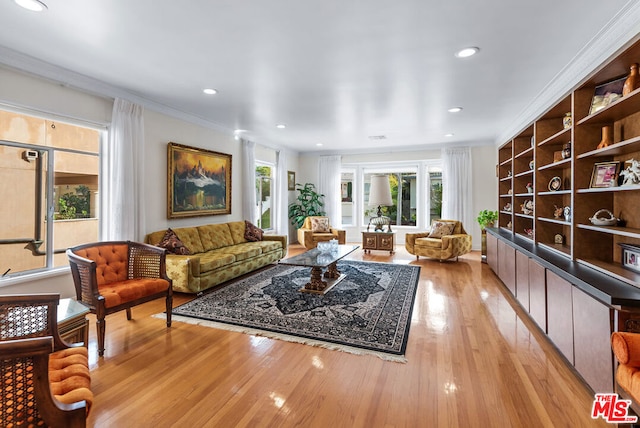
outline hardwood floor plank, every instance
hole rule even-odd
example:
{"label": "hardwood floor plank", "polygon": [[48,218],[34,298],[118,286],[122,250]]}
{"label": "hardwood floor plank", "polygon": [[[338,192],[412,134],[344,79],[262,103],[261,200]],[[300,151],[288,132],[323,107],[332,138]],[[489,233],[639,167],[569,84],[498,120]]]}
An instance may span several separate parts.
{"label": "hardwood floor plank", "polygon": [[[476,253],[461,257],[458,263],[417,259],[398,246],[394,255],[375,251],[366,255],[359,249],[349,259],[419,265],[421,270],[412,316],[405,364],[384,361],[374,356],[363,356],[175,321],[168,330],[162,319],[152,317],[164,310],[162,301],[150,302],[135,308],[131,322],[121,313],[108,316],[105,357],[97,359],[94,317],[90,317],[90,363],[95,402],[88,420],[89,426],[184,427],[405,427],[409,426],[454,427],[607,426],[603,421],[590,419],[592,393],[538,328]],[[174,307],[195,297],[190,295],[175,294]],[[301,245],[291,245],[289,255],[303,252]]]}

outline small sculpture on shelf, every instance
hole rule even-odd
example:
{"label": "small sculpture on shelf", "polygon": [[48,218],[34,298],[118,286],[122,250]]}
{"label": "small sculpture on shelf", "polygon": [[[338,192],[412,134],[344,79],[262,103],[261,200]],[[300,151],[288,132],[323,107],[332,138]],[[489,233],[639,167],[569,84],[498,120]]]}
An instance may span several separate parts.
{"label": "small sculpture on shelf", "polygon": [[529,200],[526,200],[522,205],[521,203],[521,208],[522,212],[526,215],[532,215],[533,213],[533,201]]}
{"label": "small sculpture on shelf", "polygon": [[510,230],[511,230],[512,226],[512,222],[510,220],[507,224],[506,228]]}
{"label": "small sculpture on shelf", "polygon": [[605,126],[603,127],[602,128],[602,137],[601,141],[596,148],[601,149],[609,146],[613,144],[612,131],[612,130],[611,126]]}
{"label": "small sculpture on shelf", "polygon": [[563,211],[564,213],[565,221],[570,222],[571,220],[571,209],[569,206],[565,206]]}
{"label": "small sculpture on shelf", "polygon": [[630,72],[627,78],[624,83],[622,92],[622,96],[625,96],[637,89],[640,83],[640,79],[638,75],[638,65],[639,64],[635,63],[630,66]]}
{"label": "small sculpture on shelf", "polygon": [[527,236],[531,238],[533,238],[534,233],[533,229],[529,228],[525,228],[524,231]]}
{"label": "small sculpture on shelf", "polygon": [[563,207],[559,207],[556,205],[554,205],[554,213],[553,215],[555,219],[560,219],[563,215],[564,209]]}
{"label": "small sculpture on shelf", "polygon": [[512,207],[511,203],[508,203],[504,206],[503,211],[507,212],[511,212]]}
{"label": "small sculpture on shelf", "polygon": [[512,176],[512,172],[513,171],[509,170],[507,172],[507,177],[511,177]]}
{"label": "small sculpture on shelf", "polygon": [[572,124],[572,114],[571,112],[567,112],[563,118],[563,128],[566,129],[571,128]]}
{"label": "small sculpture on shelf", "polygon": [[631,185],[636,185],[640,184],[640,161],[634,159],[630,159],[624,163],[629,163],[631,164],[619,173],[620,177],[623,177],[622,186]]}
{"label": "small sculpture on shelf", "polygon": [[562,155],[561,153],[562,159],[567,159],[571,157],[571,142],[567,142],[569,143],[564,144],[562,150]]}
{"label": "small sculpture on shelf", "polygon": [[527,193],[533,193],[533,186],[531,182],[528,182],[525,187],[526,187]]}
{"label": "small sculpture on shelf", "polygon": [[512,189],[508,189],[507,193],[508,195],[512,195],[512,191],[513,193]]}

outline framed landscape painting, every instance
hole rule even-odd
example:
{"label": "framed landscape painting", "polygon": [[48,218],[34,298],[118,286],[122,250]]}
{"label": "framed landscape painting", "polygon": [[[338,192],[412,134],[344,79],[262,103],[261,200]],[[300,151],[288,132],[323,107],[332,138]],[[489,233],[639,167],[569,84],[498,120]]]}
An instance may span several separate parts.
{"label": "framed landscape painting", "polygon": [[231,214],[231,173],[232,155],[191,147],[171,142],[168,144],[167,213],[168,218],[177,218],[197,216]]}

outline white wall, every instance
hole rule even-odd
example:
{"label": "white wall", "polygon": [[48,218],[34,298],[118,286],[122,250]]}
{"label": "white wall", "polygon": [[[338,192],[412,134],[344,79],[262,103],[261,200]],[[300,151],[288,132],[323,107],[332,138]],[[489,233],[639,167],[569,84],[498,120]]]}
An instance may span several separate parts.
{"label": "white wall", "polygon": [[[477,213],[483,209],[497,209],[497,178],[495,172],[495,168],[497,161],[497,149],[492,143],[480,146],[472,146],[471,150],[472,154],[473,194],[474,195],[472,212]],[[342,163],[395,162],[417,160],[441,159],[441,150],[425,150],[419,151],[391,152],[372,154],[351,154],[342,156]],[[299,166],[303,173],[298,181],[318,184],[318,159],[320,155],[316,154],[300,154]],[[479,251],[481,243],[481,232],[476,222],[471,225],[464,225],[467,232],[473,236],[473,248]],[[347,228],[347,241],[356,243],[360,241],[359,229],[353,228]],[[399,231],[396,236],[396,244],[404,245],[404,234]]]}

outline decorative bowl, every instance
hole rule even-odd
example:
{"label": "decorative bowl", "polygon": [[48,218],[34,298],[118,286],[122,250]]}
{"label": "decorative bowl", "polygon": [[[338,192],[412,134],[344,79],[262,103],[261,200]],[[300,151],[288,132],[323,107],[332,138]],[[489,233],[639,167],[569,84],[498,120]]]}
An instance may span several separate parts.
{"label": "decorative bowl", "polygon": [[330,242],[328,241],[320,241],[322,242],[318,242],[317,247],[320,253],[327,253],[331,252],[332,248],[332,246]]}
{"label": "decorative bowl", "polygon": [[593,225],[600,226],[613,226],[617,224],[618,220],[610,211],[603,209],[598,211],[589,219]]}

